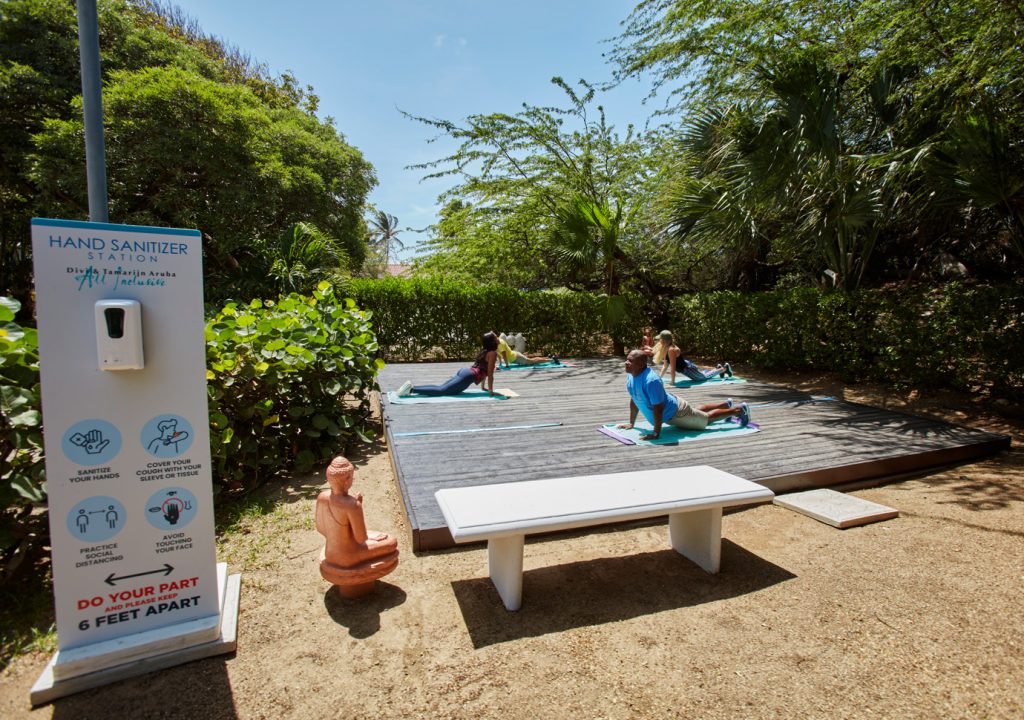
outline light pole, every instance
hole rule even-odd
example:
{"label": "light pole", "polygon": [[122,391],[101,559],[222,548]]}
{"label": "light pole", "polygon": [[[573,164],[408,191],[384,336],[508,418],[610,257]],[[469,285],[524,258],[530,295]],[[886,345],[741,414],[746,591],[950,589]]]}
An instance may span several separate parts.
{"label": "light pole", "polygon": [[108,223],[107,186],[105,172],[105,157],[98,20],[96,0],[77,0],[77,7],[86,155],[89,214],[90,221]]}

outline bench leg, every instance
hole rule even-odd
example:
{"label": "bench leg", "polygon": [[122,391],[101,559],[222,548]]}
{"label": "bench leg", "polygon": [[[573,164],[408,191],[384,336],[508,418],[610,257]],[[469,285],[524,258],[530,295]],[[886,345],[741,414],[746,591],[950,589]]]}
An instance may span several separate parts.
{"label": "bench leg", "polygon": [[714,574],[719,571],[721,554],[721,529],[722,509],[718,508],[669,514],[669,527],[670,541],[673,548],[709,573]]}
{"label": "bench leg", "polygon": [[524,535],[488,539],[488,568],[489,574],[507,610],[514,611],[521,608]]}

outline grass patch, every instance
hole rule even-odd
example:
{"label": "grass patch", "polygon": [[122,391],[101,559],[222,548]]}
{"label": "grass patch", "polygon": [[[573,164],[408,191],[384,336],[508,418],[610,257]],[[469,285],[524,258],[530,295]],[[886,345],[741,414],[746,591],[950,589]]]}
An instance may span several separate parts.
{"label": "grass patch", "polygon": [[217,510],[217,559],[244,571],[274,567],[286,555],[290,544],[290,535],[293,530],[311,528],[313,523],[311,514],[300,509],[302,505],[286,501],[275,502],[262,496],[252,495],[226,501],[222,501]]}

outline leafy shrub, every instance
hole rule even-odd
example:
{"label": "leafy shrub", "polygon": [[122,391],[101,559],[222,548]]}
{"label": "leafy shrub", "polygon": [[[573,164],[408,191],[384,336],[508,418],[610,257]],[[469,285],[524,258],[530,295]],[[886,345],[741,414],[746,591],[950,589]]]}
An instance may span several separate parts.
{"label": "leafy shrub", "polygon": [[358,310],[353,299],[338,300],[331,286],[323,281],[311,297],[292,294],[275,302],[255,300],[247,305],[227,304],[206,324],[207,374],[214,473],[215,481],[233,488],[250,488],[289,470],[307,471],[320,461],[333,456],[356,441],[370,441],[372,434],[367,425],[370,408],[370,391],[378,389],[376,375],[384,362],[375,358],[378,346],[370,321],[370,313]]}
{"label": "leafy shrub", "polygon": [[[605,296],[571,291],[524,292],[500,285],[477,286],[441,278],[419,279],[386,278],[380,280],[360,279],[352,281],[351,290],[359,306],[373,312],[381,356],[390,361],[422,361],[426,359],[454,359],[472,357],[478,352],[480,335],[489,330],[521,332],[528,337],[528,349],[532,352],[554,353],[565,356],[585,356],[597,354],[607,346],[609,335],[603,326],[607,300]],[[639,297],[625,296],[625,318],[612,329],[611,339],[630,338],[638,333]]]}
{"label": "leafy shrub", "polygon": [[33,512],[45,499],[40,405],[41,407],[39,376],[37,334],[34,329],[20,327],[12,321],[20,307],[18,302],[6,297],[0,297],[0,412],[0,570],[5,579],[16,569],[36,539],[45,532],[45,518]]}

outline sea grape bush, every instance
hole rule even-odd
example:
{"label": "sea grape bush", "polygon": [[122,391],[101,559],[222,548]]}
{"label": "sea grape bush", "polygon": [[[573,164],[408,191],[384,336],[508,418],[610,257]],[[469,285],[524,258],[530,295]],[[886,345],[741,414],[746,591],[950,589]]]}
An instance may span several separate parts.
{"label": "sea grape bush", "polygon": [[217,482],[230,488],[251,488],[293,469],[303,472],[358,442],[369,442],[373,435],[369,425],[371,391],[378,389],[376,375],[384,363],[377,358],[378,344],[370,321],[371,313],[359,310],[352,299],[339,299],[329,284],[323,281],[311,297],[293,294],[275,301],[255,300],[246,305],[227,303],[206,325],[207,376],[214,475]]}

